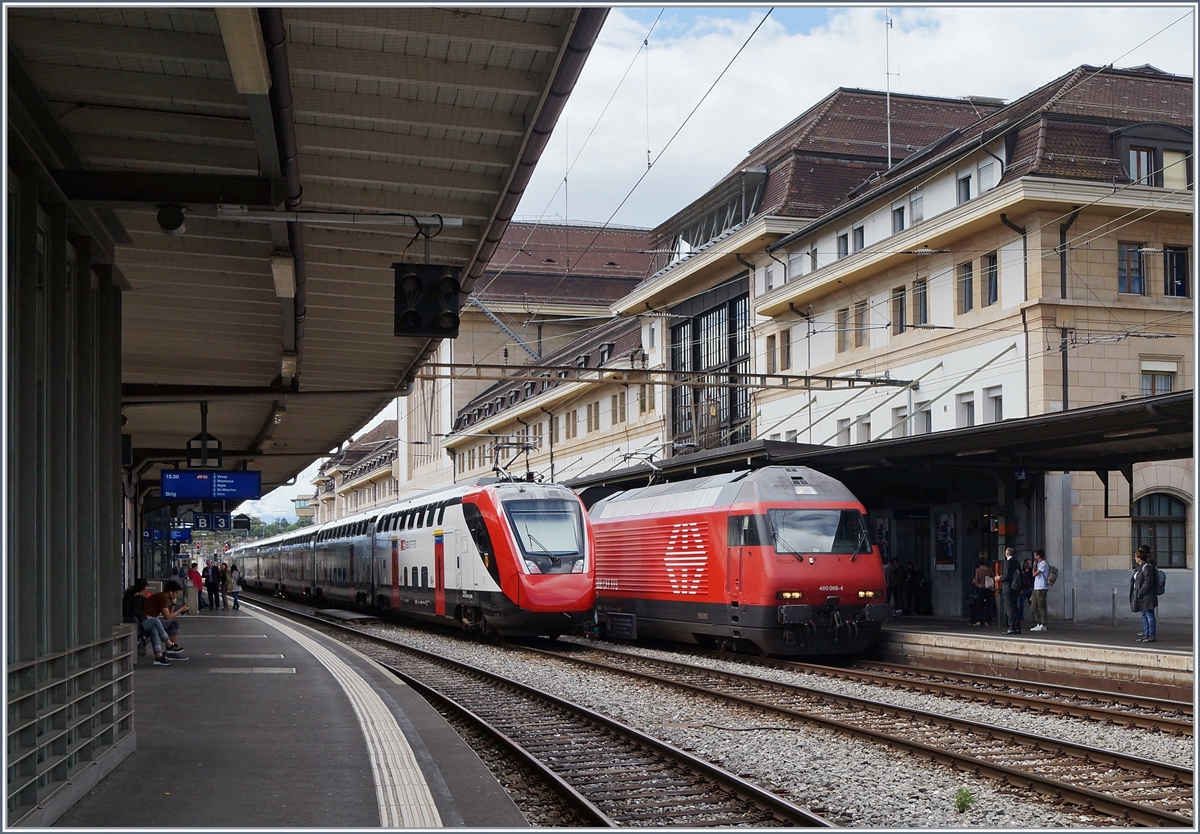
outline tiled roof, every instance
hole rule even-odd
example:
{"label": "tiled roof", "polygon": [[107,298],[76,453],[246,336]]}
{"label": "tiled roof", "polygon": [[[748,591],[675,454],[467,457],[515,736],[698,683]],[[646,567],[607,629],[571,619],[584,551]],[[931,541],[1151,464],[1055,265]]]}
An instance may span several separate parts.
{"label": "tiled roof", "polygon": [[[586,368],[603,367],[601,352],[607,352],[608,362],[629,357],[633,351],[641,348],[641,323],[637,317],[617,319],[601,326],[524,369],[535,370],[539,365],[548,366],[577,365],[581,356],[587,356]],[[455,426],[456,431],[470,424],[473,412],[489,404],[493,406],[493,415],[542,392],[542,384],[523,381],[501,381],[481,393],[460,410]],[[565,381],[552,377],[547,380],[551,389]],[[512,399],[513,391],[517,395]]]}
{"label": "tiled roof", "polygon": [[551,298],[581,302],[614,301],[630,291],[645,274],[651,257],[646,251],[651,248],[649,230],[625,227],[605,228],[594,225],[514,223],[510,224],[474,293],[483,302],[532,300],[536,304]]}

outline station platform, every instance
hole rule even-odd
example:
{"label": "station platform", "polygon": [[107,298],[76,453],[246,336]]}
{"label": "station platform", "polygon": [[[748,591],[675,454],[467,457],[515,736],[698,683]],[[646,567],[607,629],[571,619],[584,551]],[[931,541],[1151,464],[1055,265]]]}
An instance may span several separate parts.
{"label": "station platform", "polygon": [[499,828],[525,827],[529,824],[476,754],[425,700],[368,658],[301,625],[286,621],[244,602],[240,610],[205,611],[183,617],[178,640],[189,660],[155,667],[151,651],[137,660],[134,676],[136,750],[57,820],[56,828],[297,828],[444,827]]}
{"label": "station platform", "polygon": [[1032,632],[1026,626],[1021,634],[1007,635],[998,627],[972,627],[965,619],[902,615],[884,625],[877,658],[893,662],[923,664],[981,674],[1008,676],[1047,685],[1078,685],[1076,677],[1084,674],[1095,680],[1094,688],[1106,691],[1136,693],[1151,697],[1191,701],[1194,693],[1195,625],[1192,619],[1158,620],[1155,643],[1139,643],[1140,619],[1122,619],[1112,622],[1049,621],[1045,632]]}

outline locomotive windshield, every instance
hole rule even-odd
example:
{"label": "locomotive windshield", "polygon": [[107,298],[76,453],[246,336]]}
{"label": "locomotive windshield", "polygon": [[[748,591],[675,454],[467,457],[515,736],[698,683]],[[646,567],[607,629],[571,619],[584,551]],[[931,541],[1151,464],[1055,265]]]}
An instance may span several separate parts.
{"label": "locomotive windshield", "polygon": [[775,548],[778,553],[805,554],[855,554],[867,551],[872,544],[862,513],[852,509],[835,510],[799,509],[770,509],[768,513]]}
{"label": "locomotive windshield", "polygon": [[578,503],[564,500],[524,500],[505,502],[504,506],[521,549],[527,573],[539,574],[582,573],[584,569],[584,528],[581,508]]}

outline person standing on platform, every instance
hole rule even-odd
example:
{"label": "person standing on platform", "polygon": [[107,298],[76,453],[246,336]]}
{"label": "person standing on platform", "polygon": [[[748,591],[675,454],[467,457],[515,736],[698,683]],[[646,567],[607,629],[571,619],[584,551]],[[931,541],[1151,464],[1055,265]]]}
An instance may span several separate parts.
{"label": "person standing on platform", "polygon": [[1148,546],[1140,544],[1135,555],[1136,568],[1131,581],[1130,599],[1131,611],[1142,614],[1143,633],[1137,642],[1156,642],[1157,574],[1157,569],[1153,562]]}
{"label": "person standing on platform", "polygon": [[221,601],[223,610],[228,610],[230,594],[232,589],[232,582],[228,566],[225,562],[220,563],[221,575]]}
{"label": "person standing on platform", "polygon": [[1020,561],[1016,558],[1014,549],[1010,547],[1005,549],[1005,560],[1001,591],[1008,624],[1005,634],[1020,634],[1019,600],[1024,588],[1024,575]]}
{"label": "person standing on platform", "polygon": [[205,592],[203,579],[198,569],[198,563],[192,562],[188,571],[187,576],[192,586],[196,588],[199,610],[203,610],[207,607],[205,599]]}
{"label": "person standing on platform", "polygon": [[1031,604],[1031,616],[1035,623],[1030,631],[1045,631],[1047,618],[1047,599],[1049,566],[1043,549],[1034,549],[1034,559]]}
{"label": "person standing on platform", "polygon": [[889,567],[885,573],[885,578],[887,597],[893,608],[894,614],[899,615],[903,614],[900,598],[904,584],[905,572],[901,564],[899,557],[893,556]]}
{"label": "person standing on platform", "polygon": [[205,572],[205,585],[208,595],[209,607],[215,611],[219,608],[219,599],[222,577],[220,567],[215,560],[211,560]]}
{"label": "person standing on platform", "polygon": [[231,563],[229,573],[230,581],[230,590],[233,600],[233,610],[238,610],[240,607],[240,593],[243,580],[242,576],[235,563]]}
{"label": "person standing on platform", "polygon": [[992,570],[985,553],[980,553],[978,559],[979,563],[972,578],[972,592],[976,601],[975,605],[971,607],[970,616],[972,626],[990,626],[991,615],[994,598],[992,574]]}

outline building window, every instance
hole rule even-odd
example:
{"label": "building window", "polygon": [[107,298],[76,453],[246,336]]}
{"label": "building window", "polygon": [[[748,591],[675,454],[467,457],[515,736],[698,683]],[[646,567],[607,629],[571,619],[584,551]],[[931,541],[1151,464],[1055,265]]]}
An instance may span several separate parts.
{"label": "building window", "polygon": [[967,174],[959,177],[957,181],[957,204],[962,204],[968,202],[971,198],[971,175]]}
{"label": "building window", "polygon": [[907,328],[906,310],[907,298],[907,294],[906,287],[901,286],[893,288],[891,297],[892,305],[892,334],[896,335],[904,333]]}
{"label": "building window", "polygon": [[923,195],[918,193],[911,196],[909,203],[909,222],[913,227],[923,221]]}
{"label": "building window", "polygon": [[957,274],[956,285],[958,297],[958,313],[962,314],[970,311],[974,308],[973,291],[973,265],[970,261],[957,266]]}
{"label": "building window", "polygon": [[1186,568],[1186,537],[1187,505],[1176,497],[1163,493],[1155,493],[1144,497],[1135,502],[1132,513],[1132,550],[1143,544],[1147,545],[1156,558],[1158,567]]}
{"label": "building window", "polygon": [[984,421],[997,423],[1003,421],[1003,406],[1002,387],[996,387],[987,389],[984,393],[987,403],[987,412],[984,416]]}
{"label": "building window", "polygon": [[839,353],[845,352],[848,348],[849,322],[849,307],[837,310],[836,317],[837,351]]}
{"label": "building window", "polygon": [[907,436],[907,407],[892,408],[892,423],[893,427],[891,432],[893,438],[901,438]]}
{"label": "building window", "polygon": [[901,206],[892,210],[892,233],[895,234],[905,230],[905,207]]}
{"label": "building window", "polygon": [[[752,373],[756,341],[750,327],[749,287],[742,278],[743,290],[730,299],[728,286],[708,291],[673,309],[672,313],[683,321],[671,328],[671,371],[702,371],[713,384],[707,386],[679,380],[672,386],[672,437],[677,440],[694,442],[706,449],[737,444],[751,439],[751,400],[748,388],[738,384]],[[718,382],[734,383],[728,388]]]}
{"label": "building window", "polygon": [[786,430],[785,441],[791,443],[797,442],[798,434],[798,430]]}
{"label": "building window", "polygon": [[850,425],[851,421],[849,418],[837,419],[837,446],[850,446]]}
{"label": "building window", "polygon": [[958,414],[958,427],[970,427],[976,425],[975,415],[974,400],[973,394],[963,394],[958,396],[957,408]]}
{"label": "building window", "polygon": [[929,324],[928,309],[928,284],[926,278],[918,278],[913,281],[913,326],[922,327]]}
{"label": "building window", "polygon": [[810,271],[816,271],[818,268],[818,258],[816,249],[815,247],[809,250]]}
{"label": "building window", "polygon": [[779,365],[781,370],[786,371],[791,369],[792,363],[792,333],[790,327],[780,332],[779,337]]}
{"label": "building window", "polygon": [[995,184],[993,180],[993,163],[989,160],[988,162],[980,163],[978,167],[978,184],[979,192],[981,193],[992,188]]}
{"label": "building window", "polygon": [[638,394],[639,414],[646,414],[655,410],[655,389],[653,384],[639,384]]}
{"label": "building window", "polygon": [[600,427],[600,404],[597,400],[597,402],[586,404],[586,433],[598,431]]}
{"label": "building window", "polygon": [[1142,244],[1138,243],[1118,243],[1118,293],[1145,294],[1144,279]]}
{"label": "building window", "polygon": [[612,422],[614,425],[626,422],[627,404],[627,395],[624,390],[612,395],[611,400]]}
{"label": "building window", "polygon": [[1181,151],[1163,150],[1163,186],[1176,191],[1188,190],[1191,182],[1189,175],[1188,165],[1191,154]]}
{"label": "building window", "polygon": [[766,355],[765,357],[766,373],[771,374],[776,373],[776,336],[773,334],[766,337]]}
{"label": "building window", "polygon": [[532,425],[532,436],[534,445],[539,448],[542,446],[543,436],[543,422],[540,421]]}
{"label": "building window", "polygon": [[1189,251],[1188,247],[1175,247],[1169,246],[1164,249],[1165,265],[1165,295],[1169,297],[1178,297],[1185,298],[1190,296]]}
{"label": "building window", "polygon": [[1154,148],[1132,147],[1129,150],[1129,175],[1134,184],[1154,185],[1154,166],[1155,152]]}
{"label": "building window", "polygon": [[846,257],[849,252],[849,242],[847,233],[837,236],[837,258],[840,259]]}
{"label": "building window", "polygon": [[857,443],[861,444],[870,442],[871,438],[871,424],[869,415],[862,415],[857,422]]}
{"label": "building window", "polygon": [[648,345],[650,349],[654,349],[656,346],[656,322],[650,321],[648,328]]}
{"label": "building window", "polygon": [[773,269],[769,267],[764,269],[765,291],[770,292],[773,288],[774,284],[773,279]]}
{"label": "building window", "polygon": [[573,409],[567,413],[564,428],[564,440],[574,439],[577,435],[578,415],[577,410]]}
{"label": "building window", "polygon": [[997,303],[999,290],[998,279],[998,254],[993,252],[983,256],[982,263],[984,299],[983,306],[989,306]]}
{"label": "building window", "polygon": [[928,434],[932,432],[932,412],[929,402],[915,404],[916,412],[912,420],[912,434],[917,435],[924,434]]}
{"label": "building window", "polygon": [[861,250],[865,247],[865,234],[863,225],[852,228],[853,246],[853,251],[857,252]]}
{"label": "building window", "polygon": [[1148,371],[1142,370],[1142,396],[1152,396],[1170,393],[1173,389],[1174,374],[1167,372]]}
{"label": "building window", "polygon": [[859,301],[855,303],[854,314],[854,343],[855,347],[861,347],[865,345],[867,341],[868,327],[867,315],[868,311],[868,303],[865,301]]}

